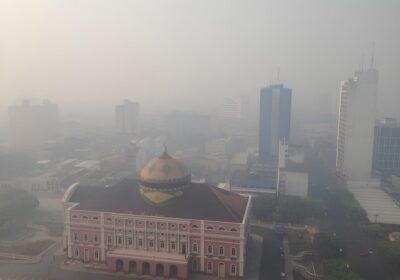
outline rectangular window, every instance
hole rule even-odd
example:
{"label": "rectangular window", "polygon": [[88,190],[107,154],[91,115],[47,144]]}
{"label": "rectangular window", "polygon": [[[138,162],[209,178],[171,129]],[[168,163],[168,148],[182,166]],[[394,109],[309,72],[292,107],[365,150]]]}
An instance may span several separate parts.
{"label": "rectangular window", "polygon": [[233,247],[231,249],[231,254],[232,256],[236,256],[236,249],[237,248]]}
{"label": "rectangular window", "polygon": [[209,245],[207,251],[209,255],[212,255],[213,251],[213,249],[212,245]]}
{"label": "rectangular window", "polygon": [[154,241],[153,240],[149,240],[149,247],[152,248],[154,247]]}
{"label": "rectangular window", "polygon": [[121,236],[119,236],[118,239],[118,243],[120,246],[123,242],[123,240]]}
{"label": "rectangular window", "polygon": [[207,272],[212,273],[213,271],[213,266],[211,261],[210,261],[208,262],[207,263]]}
{"label": "rectangular window", "polygon": [[97,249],[94,254],[94,256],[95,260],[99,260],[99,252]]}
{"label": "rectangular window", "polygon": [[172,246],[170,246],[172,251],[173,249],[175,252],[176,248],[176,244],[173,240],[170,245]]}
{"label": "rectangular window", "polygon": [[232,264],[231,269],[231,273],[232,275],[236,275],[236,265],[234,264]]}
{"label": "rectangular window", "polygon": [[79,257],[79,249],[77,248],[75,248],[74,252],[74,256],[77,257]]}
{"label": "rectangular window", "polygon": [[197,253],[198,251],[198,247],[197,243],[194,243],[192,246],[192,252]]}
{"label": "rectangular window", "polygon": [[107,243],[110,245],[112,245],[112,236],[110,235],[108,235],[107,239]]}
{"label": "rectangular window", "polygon": [[224,255],[224,247],[221,246],[219,249],[219,255],[222,256]]}
{"label": "rectangular window", "polygon": [[97,243],[98,242],[98,238],[97,234],[94,234],[93,239],[94,243]]}
{"label": "rectangular window", "polygon": [[140,237],[140,239],[138,239],[138,246],[141,247],[143,246],[143,241]]}
{"label": "rectangular window", "polygon": [[74,233],[74,241],[78,241],[79,240],[78,235],[78,233]]}
{"label": "rectangular window", "polygon": [[87,242],[88,240],[88,235],[86,234],[84,234],[84,242]]}
{"label": "rectangular window", "polygon": [[165,248],[165,244],[164,241],[160,241],[160,243],[159,244],[161,249],[164,249]]}
{"label": "rectangular window", "polygon": [[132,245],[133,243],[133,242],[132,238],[128,238],[128,245]]}

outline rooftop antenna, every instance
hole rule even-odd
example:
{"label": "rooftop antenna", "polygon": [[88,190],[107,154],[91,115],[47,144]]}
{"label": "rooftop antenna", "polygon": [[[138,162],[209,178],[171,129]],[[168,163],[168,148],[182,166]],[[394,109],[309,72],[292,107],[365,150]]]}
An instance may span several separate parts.
{"label": "rooftop antenna", "polygon": [[281,83],[280,82],[280,68],[278,65],[277,72],[277,84]]}
{"label": "rooftop antenna", "polygon": [[364,62],[365,56],[364,58],[364,53],[362,53],[361,64],[361,72],[365,71],[364,70]]}
{"label": "rooftop antenna", "polygon": [[375,60],[375,56],[374,58],[375,54],[375,41],[372,42],[372,46],[371,61],[371,66],[369,67],[373,68],[374,66]]}

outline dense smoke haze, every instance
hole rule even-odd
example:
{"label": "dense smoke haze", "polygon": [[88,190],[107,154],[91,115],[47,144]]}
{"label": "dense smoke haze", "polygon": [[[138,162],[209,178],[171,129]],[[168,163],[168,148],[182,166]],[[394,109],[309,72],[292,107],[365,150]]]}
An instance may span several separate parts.
{"label": "dense smoke haze", "polygon": [[399,82],[400,42],[398,34],[400,2],[392,0],[380,1],[361,0],[339,1],[231,1],[173,1],[37,0],[0,0],[0,122],[5,123],[8,104],[20,103],[23,99],[40,100],[47,97],[60,105],[61,115],[68,118],[93,121],[112,122],[113,105],[125,98],[140,101],[144,115],[175,109],[209,112],[226,96],[249,95],[257,101],[260,87],[277,81],[278,67],[280,71],[280,81],[294,89],[294,111],[312,113],[334,113],[339,82],[348,77],[364,63],[364,69],[369,67],[373,40],[376,46],[376,66],[380,73],[379,98],[379,116],[399,116],[397,105],[400,101],[398,95]]}

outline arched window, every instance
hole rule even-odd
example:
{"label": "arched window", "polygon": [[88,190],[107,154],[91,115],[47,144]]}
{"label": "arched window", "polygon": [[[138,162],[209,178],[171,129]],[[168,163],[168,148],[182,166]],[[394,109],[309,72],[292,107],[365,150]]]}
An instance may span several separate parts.
{"label": "arched window", "polygon": [[238,231],[234,228],[232,228],[231,230],[232,232],[236,232]]}
{"label": "arched window", "polygon": [[79,249],[77,248],[75,248],[74,252],[74,256],[77,257],[79,257]]}
{"label": "arched window", "polygon": [[225,231],[225,228],[221,227],[218,229],[221,231]]}
{"label": "arched window", "polygon": [[195,224],[193,224],[192,227],[193,229],[197,229],[199,227]]}
{"label": "arched window", "polygon": [[99,217],[95,216],[94,215],[93,220],[98,220],[98,218]]}
{"label": "arched window", "polygon": [[88,219],[88,216],[82,216],[83,219]]}
{"label": "arched window", "polygon": [[222,245],[219,249],[219,255],[222,256],[224,255],[224,248]]}
{"label": "arched window", "polygon": [[236,275],[236,266],[237,265],[233,264],[231,266],[231,275]]}
{"label": "arched window", "polygon": [[231,256],[236,256],[236,249],[237,248],[233,247],[231,249]]}
{"label": "arched window", "polygon": [[212,226],[208,226],[207,229],[209,230],[213,230],[213,227]]}
{"label": "arched window", "polygon": [[213,249],[212,245],[208,245],[208,249],[207,250],[208,254],[212,255],[213,251]]}

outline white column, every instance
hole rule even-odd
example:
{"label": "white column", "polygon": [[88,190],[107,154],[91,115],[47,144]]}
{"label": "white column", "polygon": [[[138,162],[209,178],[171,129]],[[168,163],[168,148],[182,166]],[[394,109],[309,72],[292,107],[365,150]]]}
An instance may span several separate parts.
{"label": "white column", "polygon": [[244,245],[246,241],[245,230],[245,226],[246,225],[242,224],[240,226],[240,246],[239,263],[239,276],[244,276],[244,249],[245,251]]}
{"label": "white column", "polygon": [[102,211],[100,214],[100,235],[101,253],[101,260],[104,261],[105,261],[105,241],[104,224],[104,214]]}
{"label": "white column", "polygon": [[200,271],[203,272],[205,271],[204,266],[204,242],[205,244],[204,240],[205,230],[204,231],[205,226],[204,224],[204,220],[202,220],[201,223],[201,228],[200,245]]}
{"label": "white column", "polygon": [[71,258],[72,258],[72,254],[71,233],[70,224],[71,220],[70,217],[70,212],[71,211],[67,210],[65,212],[66,229],[65,230],[66,234],[66,238],[68,253],[68,257]]}

